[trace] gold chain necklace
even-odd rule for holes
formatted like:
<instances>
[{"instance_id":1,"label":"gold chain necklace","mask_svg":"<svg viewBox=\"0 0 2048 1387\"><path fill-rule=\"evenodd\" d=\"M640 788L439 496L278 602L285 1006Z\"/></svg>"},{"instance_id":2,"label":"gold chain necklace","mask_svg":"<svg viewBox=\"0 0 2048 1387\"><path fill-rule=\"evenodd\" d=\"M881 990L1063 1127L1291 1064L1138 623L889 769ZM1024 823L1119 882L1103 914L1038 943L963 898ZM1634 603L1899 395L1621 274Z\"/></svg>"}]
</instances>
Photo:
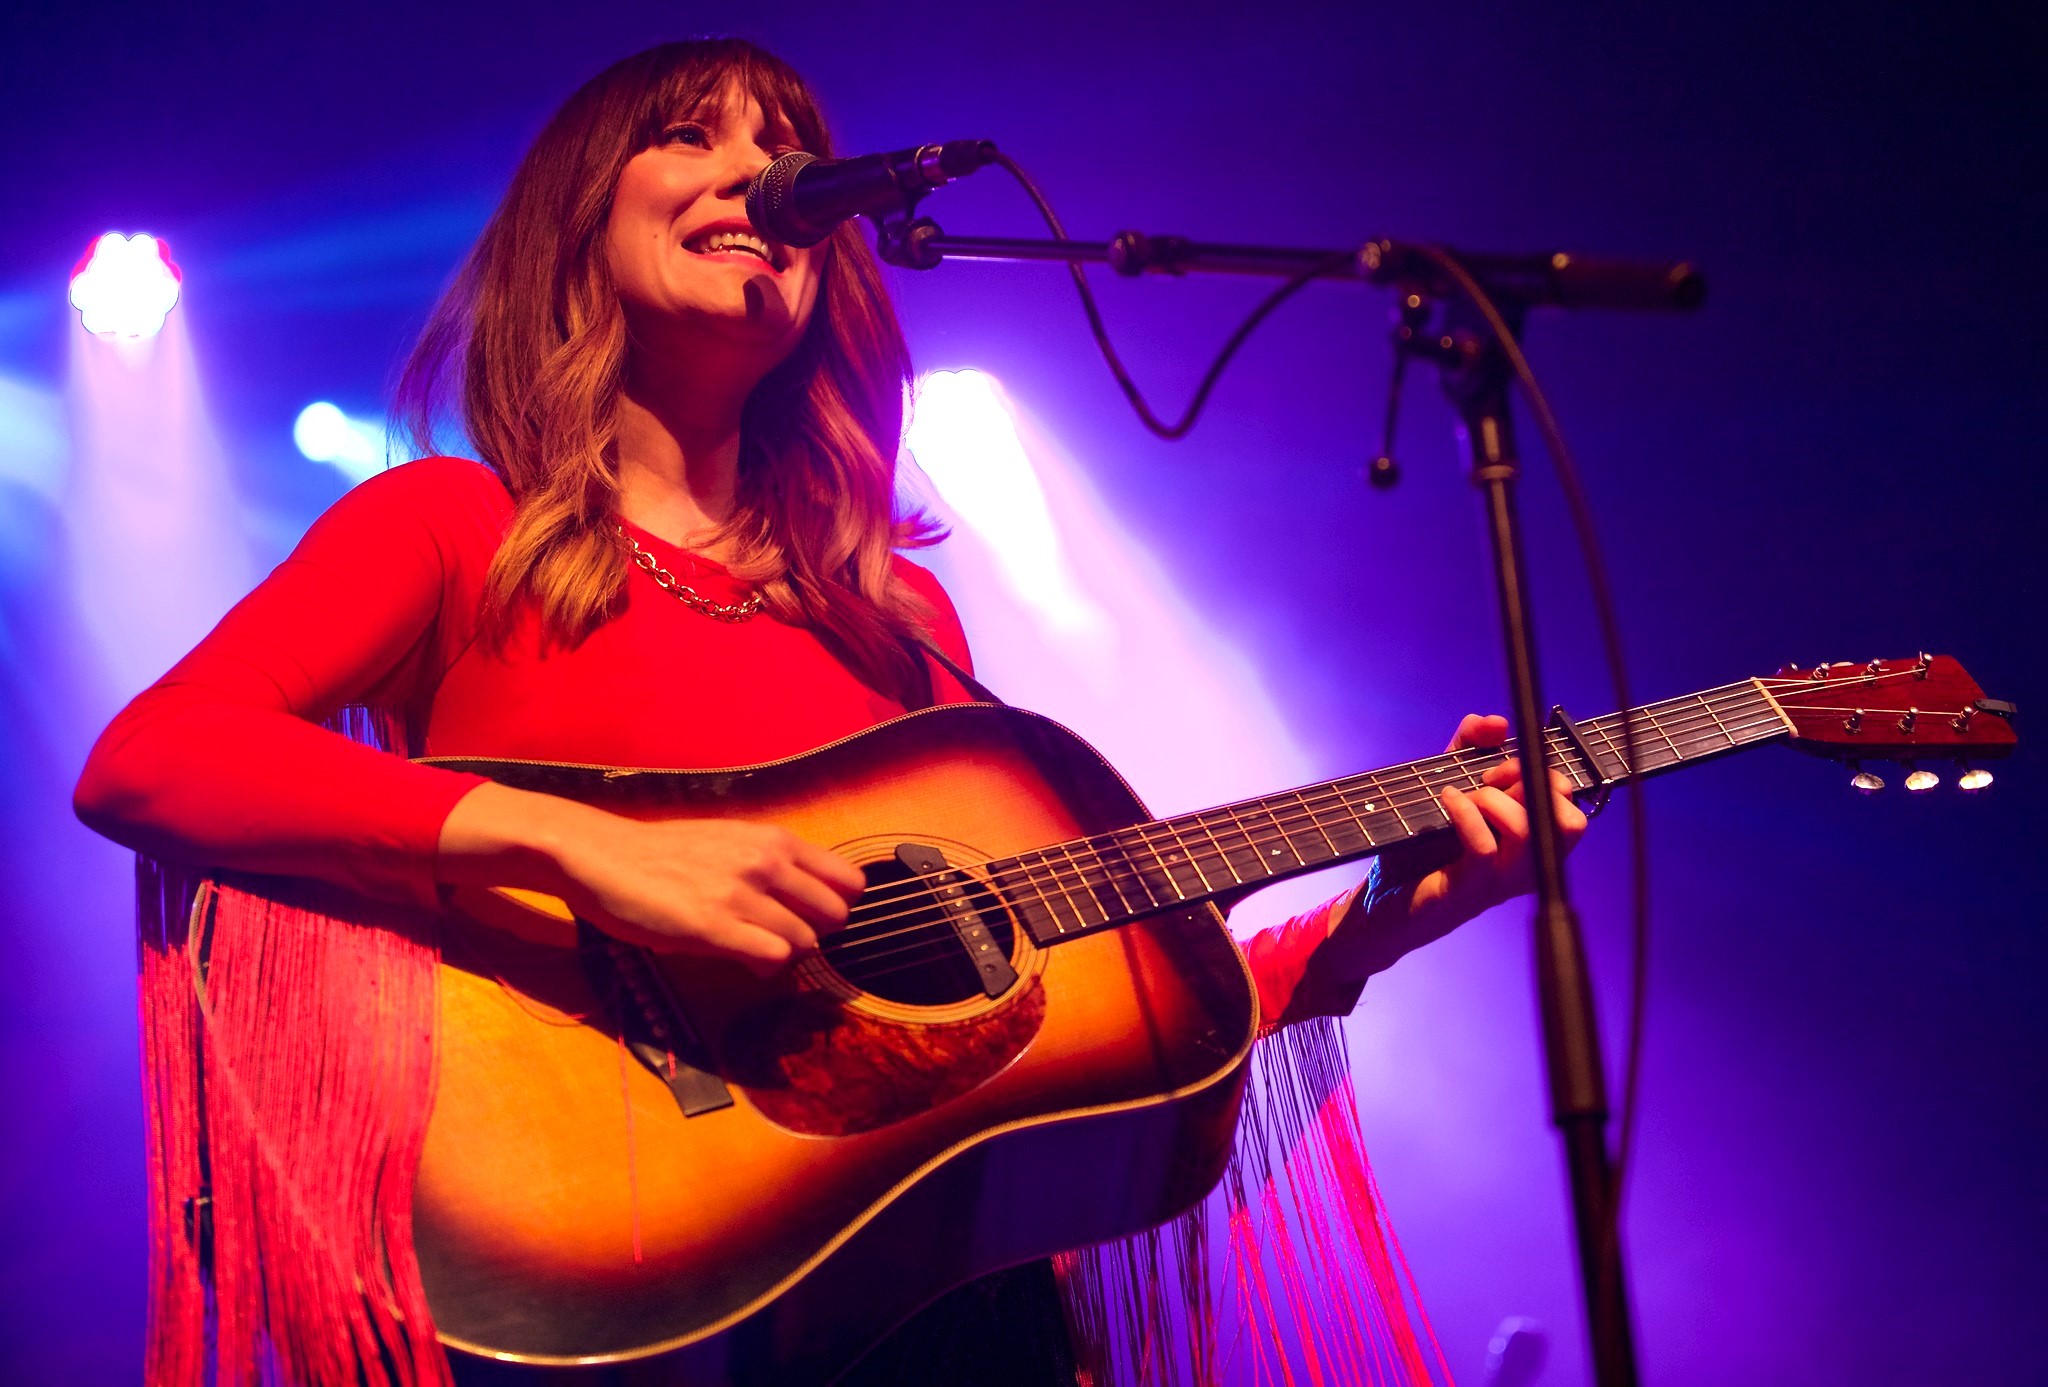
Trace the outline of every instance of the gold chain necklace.
<instances>
[{"instance_id":1,"label":"gold chain necklace","mask_svg":"<svg viewBox=\"0 0 2048 1387\"><path fill-rule=\"evenodd\" d=\"M744 601L736 603L721 603L705 596L677 578L640 545L622 524L614 524L615 533L629 548L632 561L652 578L659 587L691 609L714 619L730 623L744 622L762 611L763 599L758 592L750 594Z\"/></svg>"}]
</instances>

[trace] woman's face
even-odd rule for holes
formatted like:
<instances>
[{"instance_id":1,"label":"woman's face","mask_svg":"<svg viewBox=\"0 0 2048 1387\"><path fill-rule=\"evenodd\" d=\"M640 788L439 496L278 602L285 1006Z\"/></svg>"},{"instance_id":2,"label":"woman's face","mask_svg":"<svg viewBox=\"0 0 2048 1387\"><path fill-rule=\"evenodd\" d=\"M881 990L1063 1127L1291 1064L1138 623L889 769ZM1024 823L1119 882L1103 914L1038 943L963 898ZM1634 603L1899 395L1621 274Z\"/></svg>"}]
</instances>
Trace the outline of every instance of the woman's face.
<instances>
[{"instance_id":1,"label":"woman's face","mask_svg":"<svg viewBox=\"0 0 2048 1387\"><path fill-rule=\"evenodd\" d=\"M761 240L748 222L743 199L748 184L772 159L796 147L795 135L779 118L771 123L758 101L733 84L702 111L670 121L654 145L632 156L619 177L606 234L606 253L636 350L675 358L714 349L726 356L725 366L758 365L763 375L794 350L816 302L822 247L800 249Z\"/></svg>"}]
</instances>

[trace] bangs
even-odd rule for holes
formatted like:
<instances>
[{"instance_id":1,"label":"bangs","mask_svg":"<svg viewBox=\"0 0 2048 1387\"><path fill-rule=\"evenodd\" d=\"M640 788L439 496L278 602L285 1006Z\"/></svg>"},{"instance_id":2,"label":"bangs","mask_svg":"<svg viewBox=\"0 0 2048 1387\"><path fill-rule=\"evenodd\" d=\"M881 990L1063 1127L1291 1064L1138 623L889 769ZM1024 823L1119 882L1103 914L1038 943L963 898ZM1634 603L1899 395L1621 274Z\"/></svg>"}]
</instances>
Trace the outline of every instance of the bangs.
<instances>
[{"instance_id":1,"label":"bangs","mask_svg":"<svg viewBox=\"0 0 2048 1387\"><path fill-rule=\"evenodd\" d=\"M815 100L797 73L779 59L741 40L716 40L664 46L676 55L656 74L647 91L638 122L638 148L653 144L672 121L697 117L717 104L728 87L735 87L758 102L771 129L779 125L788 129L797 148L821 158L830 157L830 142Z\"/></svg>"}]
</instances>

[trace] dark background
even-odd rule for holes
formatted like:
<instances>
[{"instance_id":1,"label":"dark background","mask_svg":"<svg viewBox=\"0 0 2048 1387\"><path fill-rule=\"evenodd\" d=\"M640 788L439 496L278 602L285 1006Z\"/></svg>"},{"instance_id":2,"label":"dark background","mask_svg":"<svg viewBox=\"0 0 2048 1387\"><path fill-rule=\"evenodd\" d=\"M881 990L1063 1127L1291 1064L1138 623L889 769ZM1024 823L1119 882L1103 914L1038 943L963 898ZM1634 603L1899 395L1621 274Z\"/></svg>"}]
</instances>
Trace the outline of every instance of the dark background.
<instances>
[{"instance_id":1,"label":"dark background","mask_svg":"<svg viewBox=\"0 0 2048 1387\"><path fill-rule=\"evenodd\" d=\"M1991 10L1743 4L1679 7L1038 5L925 18L907 6L370 5L12 6L0 34L0 378L54 391L65 381L68 269L106 228L165 234L186 270L191 333L249 534L270 561L342 485L292 452L290 421L311 398L375 415L393 362L545 114L604 63L660 39L716 30L762 39L812 78L848 151L985 134L1032 168L1078 235L1135 226L1220 240L1333 246L1381 232L1481 247L1685 256L1713 287L1697 317L1539 316L1528 337L1592 489L1641 694L1660 697L1813 660L1955 653L1992 695L2042 705L2040 430L2039 19ZM1641 1158L1628 1221L1644 1366L1651 1383L2038 1382L2048 1234L2044 792L2036 756L2022 750L1987 794L1853 797L1837 768L1777 751L1718 764L1652 788L1658 909ZM1433 386L1411 381L1398 491L1365 491L1385 383L1385 299L1357 285L1308 292L1256 338L1191 441L1158 444L1128 417L1056 270L955 266L899 285L919 366L990 369L1074 455L1130 533L1260 673L1329 774L1431 751L1458 713L1504 703L1477 508ZM13 907L0 938L0 1085L11 1117L0 1161L0 1377L19 1382L126 1382L139 1372L144 1234L131 942L123 856L73 824L63 801L89 738L124 693L64 677L68 632L51 576L91 551L92 523L0 479L0 729L8 738L0 880ZM1353 1040L1376 1165L1454 1370L1471 1383L1499 1318L1532 1313L1554 1330L1549 1382L1584 1380L1561 1182L1542 1107L1522 908L1508 907L1375 984ZM1256 285L1105 284L1117 338L1154 394L1176 406ZM1550 695L1585 714L1608 706L1575 557L1547 470L1526 488ZM1616 816L1578 859L1611 1049L1619 1041L1625 860ZM993 173L931 205L951 231L1032 234L1024 201Z\"/></svg>"}]
</instances>

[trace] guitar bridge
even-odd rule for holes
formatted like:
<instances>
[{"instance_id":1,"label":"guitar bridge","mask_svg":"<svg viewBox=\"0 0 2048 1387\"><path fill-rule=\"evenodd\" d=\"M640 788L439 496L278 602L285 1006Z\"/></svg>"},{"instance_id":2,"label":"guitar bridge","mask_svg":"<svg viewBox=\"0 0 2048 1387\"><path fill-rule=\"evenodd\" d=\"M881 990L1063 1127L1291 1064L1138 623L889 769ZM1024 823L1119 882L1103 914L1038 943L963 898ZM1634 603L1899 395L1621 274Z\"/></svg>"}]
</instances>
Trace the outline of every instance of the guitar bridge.
<instances>
[{"instance_id":1,"label":"guitar bridge","mask_svg":"<svg viewBox=\"0 0 2048 1387\"><path fill-rule=\"evenodd\" d=\"M710 1056L661 973L646 952L604 934L580 918L577 922L579 958L592 989L613 1014L626 1050L668 1087L686 1119L731 1106L734 1100L728 1087L710 1067Z\"/></svg>"}]
</instances>

